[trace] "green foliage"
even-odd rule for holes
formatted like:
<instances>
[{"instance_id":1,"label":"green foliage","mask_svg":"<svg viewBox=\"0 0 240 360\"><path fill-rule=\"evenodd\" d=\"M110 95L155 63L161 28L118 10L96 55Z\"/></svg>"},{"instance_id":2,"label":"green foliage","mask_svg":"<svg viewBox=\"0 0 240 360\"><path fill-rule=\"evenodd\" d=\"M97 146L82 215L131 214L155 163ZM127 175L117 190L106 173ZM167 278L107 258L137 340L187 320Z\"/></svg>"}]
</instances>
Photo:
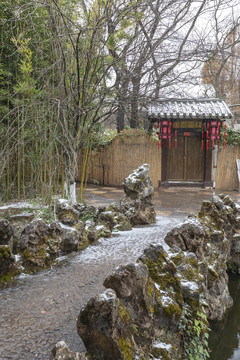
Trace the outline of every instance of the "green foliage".
<instances>
[{"instance_id":1,"label":"green foliage","mask_svg":"<svg viewBox=\"0 0 240 360\"><path fill-rule=\"evenodd\" d=\"M117 135L117 131L115 128L114 130L106 128L101 128L101 126L97 126L92 130L93 143L92 145L93 149L99 147L97 146L101 146L109 144Z\"/></svg>"},{"instance_id":2,"label":"green foliage","mask_svg":"<svg viewBox=\"0 0 240 360\"><path fill-rule=\"evenodd\" d=\"M8 73L6 69L4 69L4 67L2 63L0 61L0 119L7 115L7 114L9 111L9 87L10 85L8 79L9 74Z\"/></svg>"},{"instance_id":3,"label":"green foliage","mask_svg":"<svg viewBox=\"0 0 240 360\"><path fill-rule=\"evenodd\" d=\"M194 310L187 305L185 305L182 312L179 323L179 329L181 333L182 339L182 345L183 349L182 360L205 360L210 357L209 352L208 341L209 333L208 322L203 308L199 311Z\"/></svg>"},{"instance_id":4,"label":"green foliage","mask_svg":"<svg viewBox=\"0 0 240 360\"><path fill-rule=\"evenodd\" d=\"M226 136L225 140L227 145L232 146L234 146L240 144L240 131L229 127L226 127ZM221 134L222 140L224 137L224 129L221 130Z\"/></svg>"},{"instance_id":5,"label":"green foliage","mask_svg":"<svg viewBox=\"0 0 240 360\"><path fill-rule=\"evenodd\" d=\"M81 214L81 221L86 222L87 220L91 220L95 222L97 221L98 217L97 213L91 212L90 213L87 209L85 212L84 210Z\"/></svg>"}]
</instances>

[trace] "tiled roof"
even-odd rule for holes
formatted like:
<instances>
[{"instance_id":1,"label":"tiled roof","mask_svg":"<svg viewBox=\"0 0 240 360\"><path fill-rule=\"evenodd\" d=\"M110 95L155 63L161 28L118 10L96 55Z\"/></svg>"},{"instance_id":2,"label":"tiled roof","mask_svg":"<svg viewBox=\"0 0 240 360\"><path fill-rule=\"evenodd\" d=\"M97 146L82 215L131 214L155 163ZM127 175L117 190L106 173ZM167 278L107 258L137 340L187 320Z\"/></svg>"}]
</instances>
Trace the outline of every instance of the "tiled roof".
<instances>
[{"instance_id":1,"label":"tiled roof","mask_svg":"<svg viewBox=\"0 0 240 360\"><path fill-rule=\"evenodd\" d=\"M198 120L205 119L223 119L232 118L232 113L227 105L224 100L218 99L167 99L165 100L161 100L150 105L149 104L148 113L150 119L183 119L190 120L194 119Z\"/></svg>"}]
</instances>

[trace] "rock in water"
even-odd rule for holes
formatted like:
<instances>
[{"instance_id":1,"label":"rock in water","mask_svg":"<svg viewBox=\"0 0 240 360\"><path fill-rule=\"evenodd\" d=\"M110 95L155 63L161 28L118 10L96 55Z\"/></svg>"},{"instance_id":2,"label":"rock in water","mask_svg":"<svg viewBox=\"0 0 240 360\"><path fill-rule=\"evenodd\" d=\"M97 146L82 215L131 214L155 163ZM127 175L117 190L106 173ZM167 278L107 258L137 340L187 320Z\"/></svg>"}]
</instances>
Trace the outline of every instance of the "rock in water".
<instances>
[{"instance_id":1,"label":"rock in water","mask_svg":"<svg viewBox=\"0 0 240 360\"><path fill-rule=\"evenodd\" d=\"M147 164L142 164L139 168L135 170L125 179L123 183L123 188L126 195L122 198L120 202L120 208L121 212L125 214L130 220L133 225L144 224L150 224L156 222L156 215L153 202L154 187L150 178L149 173L150 166Z\"/></svg>"}]
</instances>

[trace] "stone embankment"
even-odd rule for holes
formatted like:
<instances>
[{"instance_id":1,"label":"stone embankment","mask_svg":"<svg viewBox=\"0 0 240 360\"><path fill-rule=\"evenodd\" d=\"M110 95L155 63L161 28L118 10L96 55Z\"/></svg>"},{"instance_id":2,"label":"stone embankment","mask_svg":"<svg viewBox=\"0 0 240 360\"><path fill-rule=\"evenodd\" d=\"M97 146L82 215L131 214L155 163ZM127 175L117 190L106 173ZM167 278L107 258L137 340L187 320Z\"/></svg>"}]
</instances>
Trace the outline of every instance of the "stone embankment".
<instances>
[{"instance_id":1,"label":"stone embankment","mask_svg":"<svg viewBox=\"0 0 240 360\"><path fill-rule=\"evenodd\" d=\"M166 252L161 245L152 245L144 251L143 255L134 263L118 267L113 273L105 279L104 284L107 289L101 294L91 298L87 304L81 311L78 317L77 326L78 332L86 347L88 353L71 353L63 342L57 343L52 354L53 360L67 359L68 354L70 359L118 360L145 359L208 359L208 324L207 319L221 319L232 303L228 288L228 280L227 269L239 273L240 261L240 224L239 209L228 196L221 195L212 197L211 201L204 201L197 217L190 217L186 222L175 227L164 238L169 247Z\"/></svg>"},{"instance_id":2,"label":"stone embankment","mask_svg":"<svg viewBox=\"0 0 240 360\"><path fill-rule=\"evenodd\" d=\"M45 221L41 216L38 210L35 215L32 208L30 214L23 212L30 209L28 204L24 207L16 207L12 206L6 207L3 213L3 218L0 222L0 287L11 284L15 277L21 273L35 273L54 264L56 260L60 256L81 250L94 243L101 238L106 238L110 237L113 231L124 231L131 230L133 225L140 224L152 224L155 220L155 212L152 200L153 196L153 186L149 174L149 165L145 164L141 166L125 179L124 186L125 195L120 206L114 203L107 206L97 208L82 203L72 204L68 201L63 199L59 199L55 201L52 207L52 212L59 221Z\"/></svg>"}]
</instances>

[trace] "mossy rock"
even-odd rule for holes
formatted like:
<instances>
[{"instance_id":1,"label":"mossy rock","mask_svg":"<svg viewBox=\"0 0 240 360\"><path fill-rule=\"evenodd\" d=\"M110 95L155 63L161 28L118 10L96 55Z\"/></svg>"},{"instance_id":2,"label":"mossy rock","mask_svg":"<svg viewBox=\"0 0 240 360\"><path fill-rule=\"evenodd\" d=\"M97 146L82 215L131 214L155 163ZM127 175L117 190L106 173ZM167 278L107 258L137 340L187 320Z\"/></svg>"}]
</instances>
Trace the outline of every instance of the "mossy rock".
<instances>
[{"instance_id":1,"label":"mossy rock","mask_svg":"<svg viewBox=\"0 0 240 360\"><path fill-rule=\"evenodd\" d=\"M48 252L44 246L39 246L37 250L38 251L32 252L28 249L26 249L21 253L22 263L27 273L28 272L35 273L38 271L49 267L56 257L58 255L51 256Z\"/></svg>"},{"instance_id":2,"label":"mossy rock","mask_svg":"<svg viewBox=\"0 0 240 360\"><path fill-rule=\"evenodd\" d=\"M0 288L2 288L11 285L15 282L15 278L20 272L20 270L17 265L11 251L10 246L6 245L0 245Z\"/></svg>"},{"instance_id":3,"label":"mossy rock","mask_svg":"<svg viewBox=\"0 0 240 360\"><path fill-rule=\"evenodd\" d=\"M14 262L14 258L12 254L11 249L9 245L0 245L0 275L1 277L7 274L8 274L11 269Z\"/></svg>"},{"instance_id":4,"label":"mossy rock","mask_svg":"<svg viewBox=\"0 0 240 360\"><path fill-rule=\"evenodd\" d=\"M151 354L157 359L168 360L173 360L172 357L171 353L170 353L172 346L171 344L166 344L162 342L160 342L154 344L151 350Z\"/></svg>"},{"instance_id":5,"label":"mossy rock","mask_svg":"<svg viewBox=\"0 0 240 360\"><path fill-rule=\"evenodd\" d=\"M103 222L103 224L99 223L98 224L96 227L97 236L98 240L100 238L107 238L111 237L112 232L109 229Z\"/></svg>"},{"instance_id":6,"label":"mossy rock","mask_svg":"<svg viewBox=\"0 0 240 360\"><path fill-rule=\"evenodd\" d=\"M126 215L122 214L120 214L114 217L114 219L116 224L114 228L120 231L127 231L132 230L132 226L131 223Z\"/></svg>"}]
</instances>

